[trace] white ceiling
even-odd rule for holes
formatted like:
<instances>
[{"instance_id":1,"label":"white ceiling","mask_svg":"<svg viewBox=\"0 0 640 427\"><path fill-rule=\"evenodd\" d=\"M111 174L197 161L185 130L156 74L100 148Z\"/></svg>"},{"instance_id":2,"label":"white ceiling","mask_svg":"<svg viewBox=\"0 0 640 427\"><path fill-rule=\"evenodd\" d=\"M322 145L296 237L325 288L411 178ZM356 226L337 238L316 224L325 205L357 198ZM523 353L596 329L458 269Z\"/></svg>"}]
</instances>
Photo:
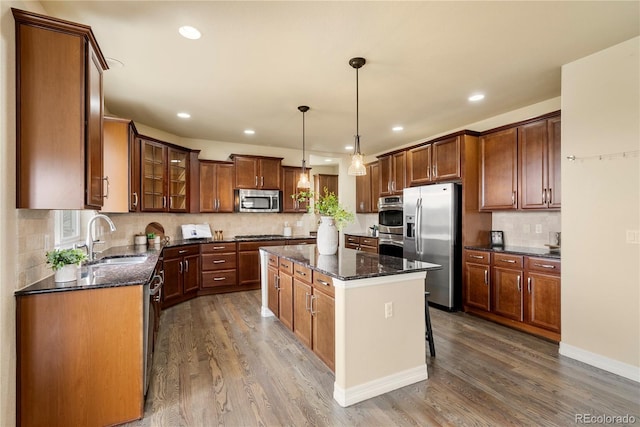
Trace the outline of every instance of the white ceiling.
<instances>
[{"instance_id":1,"label":"white ceiling","mask_svg":"<svg viewBox=\"0 0 640 427\"><path fill-rule=\"evenodd\" d=\"M309 151L345 153L344 146L352 143L355 132L355 70L348 65L349 58L362 55L368 62L360 71L360 130L363 153L373 154L560 95L561 66L640 34L640 1L559 2L545 1L524 2L336 1L329 2L245 1L42 1L42 6L51 15L91 26L105 56L124 62L124 67L105 71L105 103L109 112L183 137L278 147L301 148L302 115L296 107L307 104L311 109L306 115L306 143ZM202 38L191 42L176 32L181 25L195 25L202 33ZM472 105L466 98L474 92L486 93L485 100ZM178 111L188 111L192 117L186 120L175 117ZM399 134L390 129L397 124L405 127ZM242 133L248 128L256 130L252 137Z\"/></svg>"}]
</instances>

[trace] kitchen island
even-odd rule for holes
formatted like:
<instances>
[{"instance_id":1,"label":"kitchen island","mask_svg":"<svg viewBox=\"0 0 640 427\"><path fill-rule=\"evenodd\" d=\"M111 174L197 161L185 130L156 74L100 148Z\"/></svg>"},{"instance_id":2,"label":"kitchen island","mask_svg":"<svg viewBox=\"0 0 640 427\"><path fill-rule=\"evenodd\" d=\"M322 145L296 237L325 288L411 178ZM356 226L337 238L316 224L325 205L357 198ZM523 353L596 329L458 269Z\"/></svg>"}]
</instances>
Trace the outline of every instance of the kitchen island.
<instances>
[{"instance_id":1,"label":"kitchen island","mask_svg":"<svg viewBox=\"0 0 640 427\"><path fill-rule=\"evenodd\" d=\"M315 245L266 246L260 249L262 276L262 317L277 316L331 368L335 367L334 399L342 406L347 406L428 378L426 363L424 285L427 271L439 269L440 265L342 248L334 255L318 255ZM275 288L278 292L280 304L277 314L270 309L269 298ZM300 318L306 326L306 316L309 320L311 335L307 343L304 332L299 329ZM333 318L321 320L327 313ZM274 280L274 269L280 276ZM315 340L321 348L316 351ZM302 288L302 296L295 295ZM284 321L290 317L294 322ZM300 315L307 310L308 315Z\"/></svg>"}]
</instances>

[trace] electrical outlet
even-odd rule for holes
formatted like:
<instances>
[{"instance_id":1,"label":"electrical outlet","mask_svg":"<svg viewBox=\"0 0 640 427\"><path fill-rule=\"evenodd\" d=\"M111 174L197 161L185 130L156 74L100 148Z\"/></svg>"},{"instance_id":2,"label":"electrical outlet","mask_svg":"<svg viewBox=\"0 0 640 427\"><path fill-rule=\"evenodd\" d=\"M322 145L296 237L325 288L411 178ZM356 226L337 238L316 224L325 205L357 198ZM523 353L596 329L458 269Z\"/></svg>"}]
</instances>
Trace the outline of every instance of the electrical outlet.
<instances>
[{"instance_id":1,"label":"electrical outlet","mask_svg":"<svg viewBox=\"0 0 640 427\"><path fill-rule=\"evenodd\" d=\"M640 244L640 230L626 230L626 243L635 244Z\"/></svg>"},{"instance_id":2,"label":"electrical outlet","mask_svg":"<svg viewBox=\"0 0 640 427\"><path fill-rule=\"evenodd\" d=\"M542 225L540 224L536 224L535 227L535 233L537 234L541 234L542 232Z\"/></svg>"},{"instance_id":3,"label":"electrical outlet","mask_svg":"<svg viewBox=\"0 0 640 427\"><path fill-rule=\"evenodd\" d=\"M393 304L392 302L388 302L386 303L385 304L385 318L389 318L393 316Z\"/></svg>"}]
</instances>

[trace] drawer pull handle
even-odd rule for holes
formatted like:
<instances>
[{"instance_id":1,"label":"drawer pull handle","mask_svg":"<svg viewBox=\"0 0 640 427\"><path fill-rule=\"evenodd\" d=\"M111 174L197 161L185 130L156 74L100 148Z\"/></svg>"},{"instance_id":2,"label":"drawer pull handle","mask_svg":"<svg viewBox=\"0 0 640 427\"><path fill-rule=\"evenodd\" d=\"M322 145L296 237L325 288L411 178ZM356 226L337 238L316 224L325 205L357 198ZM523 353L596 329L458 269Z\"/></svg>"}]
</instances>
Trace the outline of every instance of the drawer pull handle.
<instances>
[{"instance_id":1,"label":"drawer pull handle","mask_svg":"<svg viewBox=\"0 0 640 427\"><path fill-rule=\"evenodd\" d=\"M324 281L320 279L316 279L316 283L317 282L325 286L329 286L332 285L328 282Z\"/></svg>"},{"instance_id":2,"label":"drawer pull handle","mask_svg":"<svg viewBox=\"0 0 640 427\"><path fill-rule=\"evenodd\" d=\"M179 250L179 254L182 254L188 252L188 250Z\"/></svg>"},{"instance_id":3,"label":"drawer pull handle","mask_svg":"<svg viewBox=\"0 0 640 427\"><path fill-rule=\"evenodd\" d=\"M213 263L216 264L224 263L227 261L225 260L213 260Z\"/></svg>"},{"instance_id":4,"label":"drawer pull handle","mask_svg":"<svg viewBox=\"0 0 640 427\"><path fill-rule=\"evenodd\" d=\"M300 270L296 270L296 274L297 273L303 276L306 276L306 273Z\"/></svg>"},{"instance_id":5,"label":"drawer pull handle","mask_svg":"<svg viewBox=\"0 0 640 427\"><path fill-rule=\"evenodd\" d=\"M286 264L281 263L280 266L285 268L289 268L290 267Z\"/></svg>"},{"instance_id":6,"label":"drawer pull handle","mask_svg":"<svg viewBox=\"0 0 640 427\"><path fill-rule=\"evenodd\" d=\"M226 280L226 277L217 277L212 280L216 281L221 281Z\"/></svg>"},{"instance_id":7,"label":"drawer pull handle","mask_svg":"<svg viewBox=\"0 0 640 427\"><path fill-rule=\"evenodd\" d=\"M517 262L514 260L502 259L498 261L505 262L514 264Z\"/></svg>"},{"instance_id":8,"label":"drawer pull handle","mask_svg":"<svg viewBox=\"0 0 640 427\"><path fill-rule=\"evenodd\" d=\"M223 249L226 247L222 246L213 246L213 249Z\"/></svg>"},{"instance_id":9,"label":"drawer pull handle","mask_svg":"<svg viewBox=\"0 0 640 427\"><path fill-rule=\"evenodd\" d=\"M551 269L555 269L557 267L554 265L546 264L542 264L534 263L534 266L539 267Z\"/></svg>"},{"instance_id":10,"label":"drawer pull handle","mask_svg":"<svg viewBox=\"0 0 640 427\"><path fill-rule=\"evenodd\" d=\"M484 256L474 255L469 255L470 258L479 259L484 259Z\"/></svg>"}]
</instances>

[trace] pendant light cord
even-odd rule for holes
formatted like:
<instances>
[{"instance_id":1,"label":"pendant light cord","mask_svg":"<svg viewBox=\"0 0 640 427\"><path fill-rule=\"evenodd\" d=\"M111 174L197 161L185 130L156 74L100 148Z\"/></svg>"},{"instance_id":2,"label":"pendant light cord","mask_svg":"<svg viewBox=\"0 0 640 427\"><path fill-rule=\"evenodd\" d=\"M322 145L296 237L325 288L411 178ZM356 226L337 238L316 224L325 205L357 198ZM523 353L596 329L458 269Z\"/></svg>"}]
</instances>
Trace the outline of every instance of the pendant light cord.
<instances>
[{"instance_id":1,"label":"pendant light cord","mask_svg":"<svg viewBox=\"0 0 640 427\"><path fill-rule=\"evenodd\" d=\"M359 139L359 76L359 70L360 69L356 68L356 141L354 154L359 154L360 152Z\"/></svg>"},{"instance_id":2,"label":"pendant light cord","mask_svg":"<svg viewBox=\"0 0 640 427\"><path fill-rule=\"evenodd\" d=\"M303 149L302 168L302 173L304 173L306 172L306 168L305 149L305 113L307 113L303 111Z\"/></svg>"}]
</instances>

